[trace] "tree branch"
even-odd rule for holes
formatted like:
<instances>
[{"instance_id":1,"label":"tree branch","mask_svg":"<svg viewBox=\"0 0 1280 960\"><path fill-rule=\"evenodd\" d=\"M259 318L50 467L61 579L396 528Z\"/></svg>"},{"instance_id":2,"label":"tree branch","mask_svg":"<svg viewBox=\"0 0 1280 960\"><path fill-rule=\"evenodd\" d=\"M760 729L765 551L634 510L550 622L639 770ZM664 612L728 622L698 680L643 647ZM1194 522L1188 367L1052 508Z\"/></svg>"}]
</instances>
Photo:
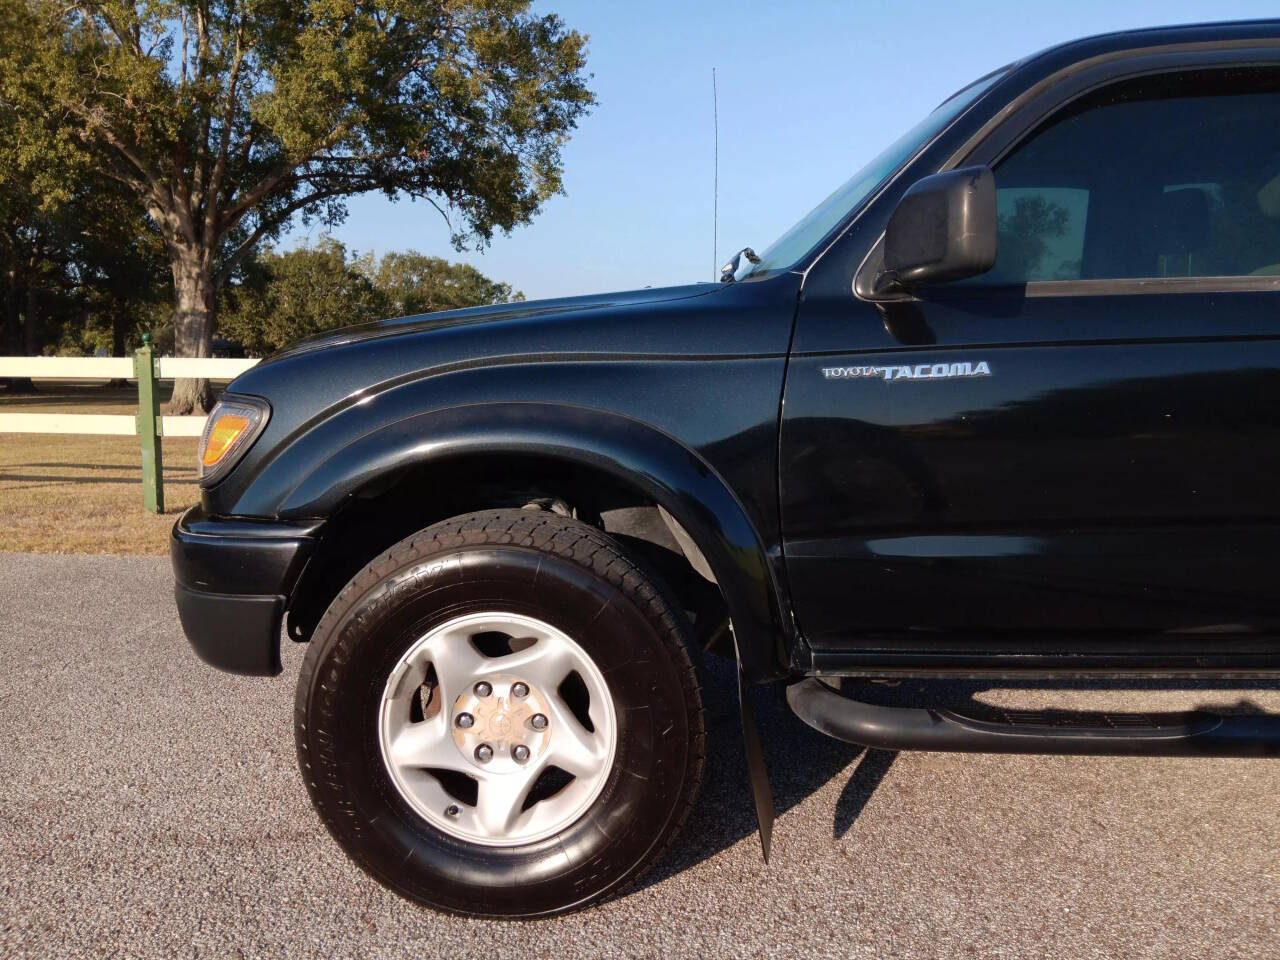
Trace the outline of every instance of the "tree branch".
<instances>
[{"instance_id":1,"label":"tree branch","mask_svg":"<svg viewBox=\"0 0 1280 960\"><path fill-rule=\"evenodd\" d=\"M287 178L296 172L299 167L309 162L319 153L330 148L340 141L350 130L351 117L348 117L336 125L334 129L305 155L294 161L284 159L260 181L259 185L228 208L224 215L224 232L234 228L248 211L256 206Z\"/></svg>"},{"instance_id":2,"label":"tree branch","mask_svg":"<svg viewBox=\"0 0 1280 960\"><path fill-rule=\"evenodd\" d=\"M231 274L245 259L262 237L277 229L295 213L309 205L337 197L354 195L350 188L340 187L314 192L292 202L263 220L226 260L215 275L215 285L218 289L229 279ZM359 192L367 192L378 188L371 186Z\"/></svg>"},{"instance_id":3,"label":"tree branch","mask_svg":"<svg viewBox=\"0 0 1280 960\"><path fill-rule=\"evenodd\" d=\"M139 58L144 56L140 41L140 37L120 27L106 10L98 9L99 13L121 45L129 49ZM86 17L92 18L93 14L82 3L77 5Z\"/></svg>"},{"instance_id":4,"label":"tree branch","mask_svg":"<svg viewBox=\"0 0 1280 960\"><path fill-rule=\"evenodd\" d=\"M161 180L157 173L138 151L119 137L115 133L101 118L97 112L82 104L67 102L65 107L83 121L86 126L100 135L138 170L149 189L156 189Z\"/></svg>"},{"instance_id":5,"label":"tree branch","mask_svg":"<svg viewBox=\"0 0 1280 960\"><path fill-rule=\"evenodd\" d=\"M215 233L218 223L218 198L229 160L230 145L234 122L238 81L244 58L243 35L241 30L237 29L233 59L230 71L223 113L219 152L204 195L204 239L207 246L212 246L216 240Z\"/></svg>"}]
</instances>

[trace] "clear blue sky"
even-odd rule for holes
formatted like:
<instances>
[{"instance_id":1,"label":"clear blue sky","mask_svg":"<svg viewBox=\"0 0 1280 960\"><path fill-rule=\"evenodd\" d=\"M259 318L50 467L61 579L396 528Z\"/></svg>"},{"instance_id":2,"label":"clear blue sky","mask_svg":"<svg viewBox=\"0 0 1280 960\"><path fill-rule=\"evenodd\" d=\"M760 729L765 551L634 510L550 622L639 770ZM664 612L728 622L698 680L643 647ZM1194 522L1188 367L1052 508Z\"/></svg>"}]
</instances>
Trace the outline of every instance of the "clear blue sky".
<instances>
[{"instance_id":1,"label":"clear blue sky","mask_svg":"<svg viewBox=\"0 0 1280 960\"><path fill-rule=\"evenodd\" d=\"M350 216L332 234L354 251L412 249L465 261L535 298L709 280L713 277L712 222L713 161L711 67L716 67L719 96L719 259L748 244L760 250L950 93L998 66L1060 41L1105 31L1150 25L1279 16L1274 4L1228 0L1205 2L1121 0L1038 3L1033 0L922 2L656 2L645 0L536 0L535 10L552 10L589 37L589 66L598 103L564 150L565 195L553 198L532 224L495 239L484 253L454 254L440 216L427 204L368 196L349 201ZM284 247L315 238L319 231L295 229Z\"/></svg>"}]
</instances>

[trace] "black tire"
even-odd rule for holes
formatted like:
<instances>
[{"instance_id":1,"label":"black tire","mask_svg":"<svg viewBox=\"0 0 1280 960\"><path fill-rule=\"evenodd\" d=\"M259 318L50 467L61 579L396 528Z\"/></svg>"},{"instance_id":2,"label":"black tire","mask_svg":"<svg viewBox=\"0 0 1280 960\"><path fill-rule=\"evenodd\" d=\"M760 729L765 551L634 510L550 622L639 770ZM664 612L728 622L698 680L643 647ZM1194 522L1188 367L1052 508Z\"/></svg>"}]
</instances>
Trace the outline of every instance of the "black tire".
<instances>
[{"instance_id":1,"label":"black tire","mask_svg":"<svg viewBox=\"0 0 1280 960\"><path fill-rule=\"evenodd\" d=\"M547 915L590 905L633 884L671 845L694 804L702 776L705 740L700 687L690 658L690 627L661 590L603 531L547 511L492 510L440 522L400 542L367 565L335 598L317 627L298 679L294 723L299 763L314 806L331 834L360 867L396 893L431 907L464 914L509 917ZM584 649L606 678L617 716L617 750L603 790L584 815L554 836L521 846L499 847L470 843L437 829L412 810L394 786L381 758L376 724L384 683L405 649L434 625L462 614L496 608L535 617L564 631Z\"/></svg>"}]
</instances>

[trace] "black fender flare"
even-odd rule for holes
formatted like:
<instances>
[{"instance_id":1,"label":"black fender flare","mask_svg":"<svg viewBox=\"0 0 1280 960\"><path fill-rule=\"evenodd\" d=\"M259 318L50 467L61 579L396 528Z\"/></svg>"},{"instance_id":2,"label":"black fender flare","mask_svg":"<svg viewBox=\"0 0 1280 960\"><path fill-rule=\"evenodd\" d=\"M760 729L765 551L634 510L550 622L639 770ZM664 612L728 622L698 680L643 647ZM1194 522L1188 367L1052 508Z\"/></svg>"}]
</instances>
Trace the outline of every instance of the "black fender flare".
<instances>
[{"instance_id":1,"label":"black fender flare","mask_svg":"<svg viewBox=\"0 0 1280 960\"><path fill-rule=\"evenodd\" d=\"M280 518L329 516L348 495L394 471L483 454L536 455L599 470L625 483L668 511L687 531L707 561L729 608L741 670L749 683L782 678L788 673L788 617L763 542L737 495L703 458L668 434L639 420L602 410L561 404L507 402L470 404L424 412L388 423L362 434L308 469L277 508Z\"/></svg>"}]
</instances>

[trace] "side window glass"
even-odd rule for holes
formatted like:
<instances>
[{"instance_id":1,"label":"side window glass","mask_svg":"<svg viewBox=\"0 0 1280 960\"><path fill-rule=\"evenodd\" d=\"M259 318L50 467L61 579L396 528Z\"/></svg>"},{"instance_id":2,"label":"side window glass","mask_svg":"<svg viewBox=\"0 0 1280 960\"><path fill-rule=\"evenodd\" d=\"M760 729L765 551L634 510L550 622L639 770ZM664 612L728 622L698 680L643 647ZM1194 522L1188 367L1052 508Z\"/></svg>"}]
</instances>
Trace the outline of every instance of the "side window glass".
<instances>
[{"instance_id":1,"label":"side window glass","mask_svg":"<svg viewBox=\"0 0 1280 960\"><path fill-rule=\"evenodd\" d=\"M997 190L999 259L997 269L1006 282L1018 282L1080 279L1088 211L1089 191L1081 188L1047 186L1043 187L1010 187Z\"/></svg>"},{"instance_id":2,"label":"side window glass","mask_svg":"<svg viewBox=\"0 0 1280 960\"><path fill-rule=\"evenodd\" d=\"M968 283L984 285L1070 280L1179 277L1280 276L1280 71L1252 68L1167 75L1114 85L1079 100L1046 122L995 167L999 224L997 264L992 271Z\"/></svg>"}]
</instances>

